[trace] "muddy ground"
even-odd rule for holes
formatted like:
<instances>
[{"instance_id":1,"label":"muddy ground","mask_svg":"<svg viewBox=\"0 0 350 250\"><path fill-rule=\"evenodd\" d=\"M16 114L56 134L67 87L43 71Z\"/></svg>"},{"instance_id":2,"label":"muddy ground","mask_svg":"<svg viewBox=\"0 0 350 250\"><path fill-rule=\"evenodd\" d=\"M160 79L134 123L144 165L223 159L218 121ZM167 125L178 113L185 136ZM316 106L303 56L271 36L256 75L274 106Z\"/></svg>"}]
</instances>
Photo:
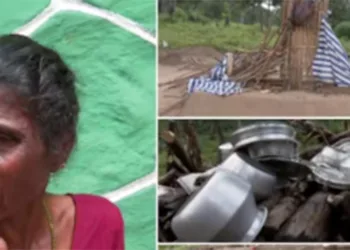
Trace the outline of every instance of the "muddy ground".
<instances>
[{"instance_id":1,"label":"muddy ground","mask_svg":"<svg viewBox=\"0 0 350 250\"><path fill-rule=\"evenodd\" d=\"M222 59L223 54L211 48L201 47L193 47L195 48L173 49L161 49L159 53L159 96L159 115L162 116L267 116L350 116L350 89L343 89L332 87L328 87L318 92L304 91L291 91L279 93L274 93L267 91L252 90L245 93L224 98L204 93L196 93L190 96L185 104L173 107L181 98L187 87L187 79L194 74L204 72L208 72L218 61ZM185 79L180 82L180 87L166 90L165 83L176 80L177 79Z\"/></svg>"}]
</instances>

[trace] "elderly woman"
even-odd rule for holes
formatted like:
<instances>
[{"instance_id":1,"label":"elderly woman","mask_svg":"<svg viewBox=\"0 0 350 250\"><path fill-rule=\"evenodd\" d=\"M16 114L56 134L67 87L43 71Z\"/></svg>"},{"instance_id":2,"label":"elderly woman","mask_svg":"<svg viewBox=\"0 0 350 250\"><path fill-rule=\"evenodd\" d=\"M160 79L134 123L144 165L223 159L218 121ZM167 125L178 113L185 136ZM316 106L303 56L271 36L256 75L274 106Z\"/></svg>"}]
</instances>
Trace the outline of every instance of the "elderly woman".
<instances>
[{"instance_id":1,"label":"elderly woman","mask_svg":"<svg viewBox=\"0 0 350 250\"><path fill-rule=\"evenodd\" d=\"M103 249L124 250L124 228L121 213L115 205L102 198L90 195L79 194L55 195L45 192L50 176L64 167L70 155L76 141L76 131L79 109L75 88L75 80L74 75L56 52L39 44L27 37L16 35L0 36L0 249Z\"/></svg>"}]
</instances>

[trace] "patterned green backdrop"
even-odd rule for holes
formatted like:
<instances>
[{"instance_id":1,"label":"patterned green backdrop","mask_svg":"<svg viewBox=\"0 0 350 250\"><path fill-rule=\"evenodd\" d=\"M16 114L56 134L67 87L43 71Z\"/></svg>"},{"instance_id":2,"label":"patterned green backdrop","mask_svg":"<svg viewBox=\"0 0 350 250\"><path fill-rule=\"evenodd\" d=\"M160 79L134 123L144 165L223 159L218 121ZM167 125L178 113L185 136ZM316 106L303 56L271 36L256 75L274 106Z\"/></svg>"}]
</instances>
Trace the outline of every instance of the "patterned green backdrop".
<instances>
[{"instance_id":1,"label":"patterned green backdrop","mask_svg":"<svg viewBox=\"0 0 350 250\"><path fill-rule=\"evenodd\" d=\"M78 144L65 170L60 173L51 180L49 191L57 193L70 192L104 194L120 188L154 172L155 164L155 46L133 34L102 18L80 12L80 0L52 0L51 6L49 0L3 0L0 4L0 33L5 34L18 30L22 33L28 33L36 40L59 51L67 62L76 72L78 79L78 91L82 110L80 118ZM151 184L137 192L132 192L117 202L124 215L126 226L126 248L132 250L155 249L155 187ZM155 33L155 0L87 0L88 3L104 10L113 11L133 20ZM37 28L29 22L45 10L46 14L51 15L52 9L54 14ZM66 10L70 3L75 3L75 10Z\"/></svg>"}]
</instances>

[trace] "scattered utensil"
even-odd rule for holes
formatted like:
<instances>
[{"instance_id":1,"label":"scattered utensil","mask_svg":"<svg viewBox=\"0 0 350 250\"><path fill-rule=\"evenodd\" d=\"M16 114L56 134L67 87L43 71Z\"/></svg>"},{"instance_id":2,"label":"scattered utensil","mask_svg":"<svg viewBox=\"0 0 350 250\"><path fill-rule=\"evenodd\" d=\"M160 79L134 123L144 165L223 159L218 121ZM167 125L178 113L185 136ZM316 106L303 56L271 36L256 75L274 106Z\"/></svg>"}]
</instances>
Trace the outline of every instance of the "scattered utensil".
<instances>
[{"instance_id":1,"label":"scattered utensil","mask_svg":"<svg viewBox=\"0 0 350 250\"><path fill-rule=\"evenodd\" d=\"M282 140L263 140L253 143L249 145L248 150L249 156L255 159L257 158L268 157L283 157L289 159L298 159L299 152L298 151L299 147L299 143L296 140L292 139L286 139Z\"/></svg>"},{"instance_id":2,"label":"scattered utensil","mask_svg":"<svg viewBox=\"0 0 350 250\"><path fill-rule=\"evenodd\" d=\"M292 127L288 125L283 123L272 122L270 123L259 123L244 127L234 132L231 137L231 142L235 151L239 149L244 148L253 143L258 142L264 140L287 140L294 139L296 135L296 131Z\"/></svg>"},{"instance_id":3,"label":"scattered utensil","mask_svg":"<svg viewBox=\"0 0 350 250\"><path fill-rule=\"evenodd\" d=\"M218 162L221 163L227 159L230 155L234 153L234 149L233 146L230 142L222 144L218 148Z\"/></svg>"},{"instance_id":4,"label":"scattered utensil","mask_svg":"<svg viewBox=\"0 0 350 250\"><path fill-rule=\"evenodd\" d=\"M266 198L270 196L273 192L275 188L277 183L277 179L275 174L262 164L252 159L246 155L241 153L234 153L220 165L219 164L218 168L227 170L245 179L251 184L254 195L257 200L261 200Z\"/></svg>"},{"instance_id":5,"label":"scattered utensil","mask_svg":"<svg viewBox=\"0 0 350 250\"><path fill-rule=\"evenodd\" d=\"M252 241L260 231L267 217L267 210L263 208L258 208L254 198L251 185L239 176L233 174L229 171L222 169L214 174L199 190L190 197L173 218L171 223L171 227L179 242L235 242L248 240Z\"/></svg>"},{"instance_id":6,"label":"scattered utensil","mask_svg":"<svg viewBox=\"0 0 350 250\"><path fill-rule=\"evenodd\" d=\"M307 176L311 171L313 167L313 164L307 161L300 159L289 159L281 157L267 157L258 159L260 163L261 162L279 177L284 178L301 178Z\"/></svg>"}]
</instances>

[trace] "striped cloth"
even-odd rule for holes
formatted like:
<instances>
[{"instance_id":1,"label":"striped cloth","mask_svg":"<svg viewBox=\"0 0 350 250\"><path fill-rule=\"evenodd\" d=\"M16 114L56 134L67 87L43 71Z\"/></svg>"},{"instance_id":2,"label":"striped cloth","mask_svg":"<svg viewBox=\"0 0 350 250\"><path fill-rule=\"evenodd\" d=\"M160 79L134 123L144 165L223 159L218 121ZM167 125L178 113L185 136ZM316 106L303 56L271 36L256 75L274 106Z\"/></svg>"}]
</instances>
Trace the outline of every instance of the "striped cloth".
<instances>
[{"instance_id":1,"label":"striped cloth","mask_svg":"<svg viewBox=\"0 0 350 250\"><path fill-rule=\"evenodd\" d=\"M334 84L339 87L350 87L350 65L348 56L346 51L333 31L327 20L325 16L322 20L319 38L319 44L312 67L313 75L317 78L323 83Z\"/></svg>"},{"instance_id":2,"label":"striped cloth","mask_svg":"<svg viewBox=\"0 0 350 250\"><path fill-rule=\"evenodd\" d=\"M226 73L227 67L227 57L223 57L225 58L213 68L210 73L209 77L207 76L202 77L198 78L191 78L188 83L188 93L203 92L221 96L227 96L237 94L243 92L243 87L244 87L241 83L237 83L229 79Z\"/></svg>"}]
</instances>

